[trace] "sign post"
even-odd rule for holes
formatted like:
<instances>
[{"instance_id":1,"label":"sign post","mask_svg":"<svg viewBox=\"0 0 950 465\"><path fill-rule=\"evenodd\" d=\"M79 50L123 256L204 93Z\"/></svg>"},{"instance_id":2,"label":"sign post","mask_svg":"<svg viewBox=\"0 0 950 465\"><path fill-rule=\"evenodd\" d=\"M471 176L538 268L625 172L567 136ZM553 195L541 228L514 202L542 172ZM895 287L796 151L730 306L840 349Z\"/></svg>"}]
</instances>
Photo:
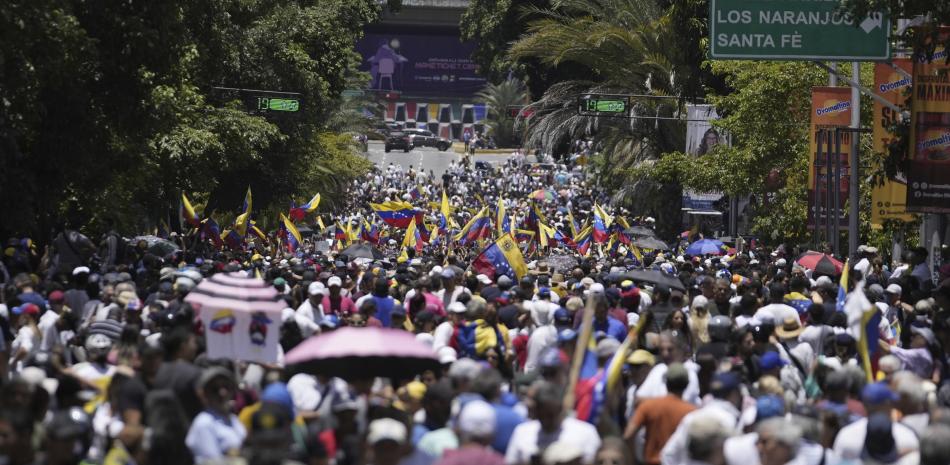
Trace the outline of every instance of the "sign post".
<instances>
[{"instance_id":1,"label":"sign post","mask_svg":"<svg viewBox=\"0 0 950 465\"><path fill-rule=\"evenodd\" d=\"M889 41L890 19L882 13L876 13L855 23L838 12L839 1L791 0L710 0L710 57L714 59L765 59L788 60L865 61L881 61L890 59L890 45Z\"/></svg>"}]
</instances>

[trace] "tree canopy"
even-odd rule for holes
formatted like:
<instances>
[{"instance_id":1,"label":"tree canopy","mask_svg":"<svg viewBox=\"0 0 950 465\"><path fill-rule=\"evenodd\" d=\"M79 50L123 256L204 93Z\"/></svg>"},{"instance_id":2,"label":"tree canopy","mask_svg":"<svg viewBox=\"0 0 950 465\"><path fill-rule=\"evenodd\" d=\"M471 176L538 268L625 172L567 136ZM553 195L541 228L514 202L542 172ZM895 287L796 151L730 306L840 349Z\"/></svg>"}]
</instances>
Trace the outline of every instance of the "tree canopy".
<instances>
[{"instance_id":1,"label":"tree canopy","mask_svg":"<svg viewBox=\"0 0 950 465\"><path fill-rule=\"evenodd\" d=\"M352 49L365 24L377 19L383 6L372 0L201 0L73 2L60 0L15 0L0 4L0 212L2 232L45 235L56 219L64 217L102 229L114 221L129 230L139 229L147 222L174 216L180 192L209 192L207 209L236 210L248 185L252 186L256 204L283 203L322 191L329 204L334 203L334 187L367 168L367 162L349 150L339 151L339 125L328 126L336 109L345 108L341 94L350 82L367 78L355 71L359 58ZM216 87L270 90L301 93L301 111L292 117L274 118L251 114L235 94L219 91Z\"/></svg>"}]
</instances>

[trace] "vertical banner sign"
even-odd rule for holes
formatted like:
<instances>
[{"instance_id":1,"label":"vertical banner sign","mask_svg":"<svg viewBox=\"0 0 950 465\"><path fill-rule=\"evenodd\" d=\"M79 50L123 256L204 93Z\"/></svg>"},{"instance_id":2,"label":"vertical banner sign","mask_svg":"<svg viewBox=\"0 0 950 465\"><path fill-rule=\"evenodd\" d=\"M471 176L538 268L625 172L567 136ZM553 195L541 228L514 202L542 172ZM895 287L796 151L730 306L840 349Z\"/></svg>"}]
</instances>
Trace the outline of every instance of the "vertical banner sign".
<instances>
[{"instance_id":1,"label":"vertical banner sign","mask_svg":"<svg viewBox=\"0 0 950 465\"><path fill-rule=\"evenodd\" d=\"M852 108L851 101L851 89L847 87L812 87L808 192L808 227L814 229L817 217L821 224L827 224L829 213L825 201L830 193L827 187L827 176L833 176L835 167L834 160L828 167L828 135L823 141L821 149L822 156L818 158L818 132L831 129L828 133L832 140L832 151L835 151L834 128L846 128L850 125ZM847 211L844 207L849 195L849 169L851 132L840 132L840 145L841 176L838 185L840 204L839 229L848 229Z\"/></svg>"},{"instance_id":2,"label":"vertical banner sign","mask_svg":"<svg viewBox=\"0 0 950 465\"><path fill-rule=\"evenodd\" d=\"M872 189L872 207L871 224L874 229L882 229L884 220L893 219L904 221L912 221L915 216L908 214L906 208L907 182L906 173L898 172L895 177L886 179L882 185L875 185ZM874 69L874 92L901 108L906 104L912 83L910 78L906 77L887 64L877 62ZM900 121L899 113L874 100L873 111L873 151L880 154L886 151L894 136L888 129ZM908 59L897 58L893 60L893 65L911 74L913 70L912 62Z\"/></svg>"},{"instance_id":3,"label":"vertical banner sign","mask_svg":"<svg viewBox=\"0 0 950 465\"><path fill-rule=\"evenodd\" d=\"M938 44L931 57L915 56L913 70L912 116L910 134L910 167L908 175L907 210L914 212L941 213L950 213L950 73L950 68L946 63L948 51ZM941 31L939 43L943 43L949 31Z\"/></svg>"},{"instance_id":4,"label":"vertical banner sign","mask_svg":"<svg viewBox=\"0 0 950 465\"><path fill-rule=\"evenodd\" d=\"M719 129L712 126L711 121L719 118L714 105L704 104L687 104L687 119L686 152L692 155L701 156L710 152L716 145L723 144L729 145L728 135L721 133ZM724 195L720 192L708 192L704 193L686 189L682 195L683 208L688 210L709 211L715 211L714 203L720 200Z\"/></svg>"}]
</instances>

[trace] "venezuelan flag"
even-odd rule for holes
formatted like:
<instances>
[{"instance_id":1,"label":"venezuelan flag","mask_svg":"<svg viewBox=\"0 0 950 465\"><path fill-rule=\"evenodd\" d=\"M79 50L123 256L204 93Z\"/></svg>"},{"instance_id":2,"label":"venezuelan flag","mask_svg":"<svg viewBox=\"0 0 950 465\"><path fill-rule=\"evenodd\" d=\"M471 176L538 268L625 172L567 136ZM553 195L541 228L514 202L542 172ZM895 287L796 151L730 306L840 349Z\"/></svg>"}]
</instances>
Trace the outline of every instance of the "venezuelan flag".
<instances>
[{"instance_id":1,"label":"venezuelan flag","mask_svg":"<svg viewBox=\"0 0 950 465\"><path fill-rule=\"evenodd\" d=\"M506 214L506 210L503 199L499 197L495 212L495 220L498 236L510 233L512 229L512 225L510 219Z\"/></svg>"},{"instance_id":2,"label":"venezuelan flag","mask_svg":"<svg viewBox=\"0 0 950 465\"><path fill-rule=\"evenodd\" d=\"M260 229L256 226L256 222L252 221L251 224L250 231L251 233L262 241L265 242L267 241L267 237L265 233Z\"/></svg>"},{"instance_id":3,"label":"venezuelan flag","mask_svg":"<svg viewBox=\"0 0 950 465\"><path fill-rule=\"evenodd\" d=\"M510 235L503 235L502 237L482 251L472 263L472 268L478 272L491 276L495 276L506 275L517 281L526 274L527 270L523 255Z\"/></svg>"},{"instance_id":4,"label":"venezuelan flag","mask_svg":"<svg viewBox=\"0 0 950 465\"><path fill-rule=\"evenodd\" d=\"M491 233L491 220L488 215L488 211L487 207L483 207L462 229L453 239L457 241L464 245L464 244L478 240L478 239L490 237Z\"/></svg>"},{"instance_id":5,"label":"venezuelan flag","mask_svg":"<svg viewBox=\"0 0 950 465\"><path fill-rule=\"evenodd\" d=\"M439 230L444 234L448 232L449 228L454 227L454 222L451 218L451 212L452 210L448 199L446 190L443 189L440 209L439 226Z\"/></svg>"},{"instance_id":6,"label":"venezuelan flag","mask_svg":"<svg viewBox=\"0 0 950 465\"><path fill-rule=\"evenodd\" d=\"M234 225L234 229L242 240L246 236L248 228L250 224L250 219L252 207L252 197L251 188L248 187L242 209L242 213L235 219Z\"/></svg>"},{"instance_id":7,"label":"venezuelan flag","mask_svg":"<svg viewBox=\"0 0 950 465\"><path fill-rule=\"evenodd\" d=\"M567 215L571 230L571 236L575 238L578 234L579 229L580 231L580 226L578 222L574 218L572 213L569 209Z\"/></svg>"},{"instance_id":8,"label":"venezuelan flag","mask_svg":"<svg viewBox=\"0 0 950 465\"><path fill-rule=\"evenodd\" d=\"M381 204L370 203L371 209L386 223L394 227L405 229L415 217L417 212L413 206L407 202L401 201L388 201Z\"/></svg>"},{"instance_id":9,"label":"venezuelan flag","mask_svg":"<svg viewBox=\"0 0 950 465\"><path fill-rule=\"evenodd\" d=\"M419 186L418 185L413 188L413 189L409 191L410 198L413 200L417 200L423 196L423 194Z\"/></svg>"},{"instance_id":10,"label":"venezuelan flag","mask_svg":"<svg viewBox=\"0 0 950 465\"><path fill-rule=\"evenodd\" d=\"M535 232L530 230L520 229L516 229L515 234L516 241L520 243L533 240L535 236Z\"/></svg>"},{"instance_id":11,"label":"venezuelan flag","mask_svg":"<svg viewBox=\"0 0 950 465\"><path fill-rule=\"evenodd\" d=\"M579 236L574 239L576 246L577 251L583 256L587 255L590 249L590 247L593 241L593 227L589 225L580 232Z\"/></svg>"},{"instance_id":12,"label":"venezuelan flag","mask_svg":"<svg viewBox=\"0 0 950 465\"><path fill-rule=\"evenodd\" d=\"M193 227L198 227L200 223L200 218L191 203L183 191L181 196L180 209L180 217L189 225Z\"/></svg>"},{"instance_id":13,"label":"venezuelan flag","mask_svg":"<svg viewBox=\"0 0 950 465\"><path fill-rule=\"evenodd\" d=\"M598 423L599 417L610 394L620 383L622 376L622 370L629 351L644 325L639 323L638 326L629 330L627 335L617 352L609 358L603 369L598 369L595 355L592 361L593 367L591 371L591 356L595 352L590 348L594 338L590 336L587 349L577 385L575 389L575 408L578 419L594 424ZM594 375L584 377L593 370ZM642 321L647 321L644 317Z\"/></svg>"},{"instance_id":14,"label":"venezuelan flag","mask_svg":"<svg viewBox=\"0 0 950 465\"><path fill-rule=\"evenodd\" d=\"M611 224L611 219L603 210L599 205L595 205L593 215L594 219L593 224L593 238L596 243L603 243L607 241L609 237L609 228Z\"/></svg>"},{"instance_id":15,"label":"venezuelan flag","mask_svg":"<svg viewBox=\"0 0 950 465\"><path fill-rule=\"evenodd\" d=\"M417 253L421 252L424 242L421 237L418 229L416 226L416 219L413 217L405 233L403 241L401 246L404 248L414 248Z\"/></svg>"},{"instance_id":16,"label":"venezuelan flag","mask_svg":"<svg viewBox=\"0 0 950 465\"><path fill-rule=\"evenodd\" d=\"M289 252L294 253L299 248L302 243L302 238L297 228L289 218L283 214L280 214L283 225L287 232L287 242L286 244Z\"/></svg>"},{"instance_id":17,"label":"venezuelan flag","mask_svg":"<svg viewBox=\"0 0 950 465\"><path fill-rule=\"evenodd\" d=\"M221 237L225 243L233 250L242 250L244 247L244 237L236 231L232 229L228 229L223 232Z\"/></svg>"},{"instance_id":18,"label":"venezuelan flag","mask_svg":"<svg viewBox=\"0 0 950 465\"><path fill-rule=\"evenodd\" d=\"M361 231L361 238L362 240L376 244L378 244L380 239L380 235L378 227L374 224L370 224L365 220L363 220L363 227Z\"/></svg>"},{"instance_id":19,"label":"venezuelan flag","mask_svg":"<svg viewBox=\"0 0 950 465\"><path fill-rule=\"evenodd\" d=\"M312 213L316 210L321 200L321 196L318 192L310 201L298 207L292 206L289 213L290 218L294 221L301 221L307 214Z\"/></svg>"},{"instance_id":20,"label":"venezuelan flag","mask_svg":"<svg viewBox=\"0 0 950 465\"><path fill-rule=\"evenodd\" d=\"M857 339L857 348L863 366L867 381L872 383L876 378L876 368L879 349L880 329L882 314L867 298L864 292L864 281L857 283L854 290L847 297L844 310L847 315L851 332Z\"/></svg>"},{"instance_id":21,"label":"venezuelan flag","mask_svg":"<svg viewBox=\"0 0 950 465\"><path fill-rule=\"evenodd\" d=\"M836 310L840 312L845 310L845 305L847 296L847 292L849 276L849 259L848 257L843 268L839 283L839 287L836 302Z\"/></svg>"},{"instance_id":22,"label":"venezuelan flag","mask_svg":"<svg viewBox=\"0 0 950 465\"><path fill-rule=\"evenodd\" d=\"M224 244L221 236L222 236L219 226L213 218L209 217L202 221L200 228L201 239L204 240L210 238L214 244L216 248L221 248Z\"/></svg>"}]
</instances>

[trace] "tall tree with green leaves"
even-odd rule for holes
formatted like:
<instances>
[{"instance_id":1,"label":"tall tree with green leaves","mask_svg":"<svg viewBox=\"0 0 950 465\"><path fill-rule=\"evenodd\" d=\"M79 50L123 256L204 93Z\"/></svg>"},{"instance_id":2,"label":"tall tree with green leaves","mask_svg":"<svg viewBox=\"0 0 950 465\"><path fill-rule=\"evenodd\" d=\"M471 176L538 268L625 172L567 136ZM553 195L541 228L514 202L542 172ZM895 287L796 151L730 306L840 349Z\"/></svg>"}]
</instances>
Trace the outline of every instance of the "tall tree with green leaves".
<instances>
[{"instance_id":1,"label":"tall tree with green leaves","mask_svg":"<svg viewBox=\"0 0 950 465\"><path fill-rule=\"evenodd\" d=\"M486 104L488 108L487 126L491 129L489 133L500 147L513 147L521 145L520 134L515 125L517 119L509 114L509 109L523 107L527 102L527 93L523 84L513 77L498 84L489 84L477 95L478 99Z\"/></svg>"}]
</instances>

